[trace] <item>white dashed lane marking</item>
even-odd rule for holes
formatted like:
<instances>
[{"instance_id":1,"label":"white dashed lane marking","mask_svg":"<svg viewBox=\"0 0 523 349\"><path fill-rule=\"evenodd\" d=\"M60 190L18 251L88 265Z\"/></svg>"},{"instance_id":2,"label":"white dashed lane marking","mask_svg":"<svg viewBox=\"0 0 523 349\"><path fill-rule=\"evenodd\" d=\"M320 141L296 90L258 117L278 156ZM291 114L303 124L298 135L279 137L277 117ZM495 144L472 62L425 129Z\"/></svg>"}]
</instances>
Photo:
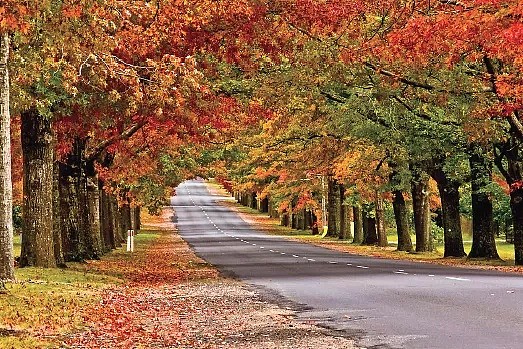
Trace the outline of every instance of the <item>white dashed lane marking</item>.
<instances>
[{"instance_id":1,"label":"white dashed lane marking","mask_svg":"<svg viewBox=\"0 0 523 349\"><path fill-rule=\"evenodd\" d=\"M458 281L470 281L472 280L464 278L456 277L445 277L446 279Z\"/></svg>"}]
</instances>

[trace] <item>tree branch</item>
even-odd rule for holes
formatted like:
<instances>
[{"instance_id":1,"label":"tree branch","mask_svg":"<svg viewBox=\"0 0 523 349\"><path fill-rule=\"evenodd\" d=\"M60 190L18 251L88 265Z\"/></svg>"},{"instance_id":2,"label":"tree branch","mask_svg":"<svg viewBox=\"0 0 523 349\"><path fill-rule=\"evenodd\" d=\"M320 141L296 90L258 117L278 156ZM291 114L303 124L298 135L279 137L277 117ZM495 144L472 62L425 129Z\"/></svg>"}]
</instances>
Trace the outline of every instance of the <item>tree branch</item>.
<instances>
[{"instance_id":1,"label":"tree branch","mask_svg":"<svg viewBox=\"0 0 523 349\"><path fill-rule=\"evenodd\" d=\"M448 93L454 95L472 95L482 93L495 92L491 89L484 89L480 91L464 91L448 90L443 88L439 88L433 85L410 79L406 77L396 73L381 68L374 64L369 62L365 62L364 65L374 71L375 73L392 78L405 84L409 86L423 89L428 91L432 91L442 93Z\"/></svg>"},{"instance_id":2,"label":"tree branch","mask_svg":"<svg viewBox=\"0 0 523 349\"><path fill-rule=\"evenodd\" d=\"M86 161L94 161L106 148L115 143L122 140L127 140L137 132L144 126L147 124L147 121L142 121L131 126L120 134L109 138L104 140L93 148L90 152L86 154Z\"/></svg>"},{"instance_id":3,"label":"tree branch","mask_svg":"<svg viewBox=\"0 0 523 349\"><path fill-rule=\"evenodd\" d=\"M491 88L494 93L499 101L502 102L501 96L499 96L496 84L496 79L497 81L495 69L491 59L486 55L483 57L483 61L488 74L489 74L489 80L491 84ZM517 134L520 139L523 139L523 125L520 120L519 116L519 112L517 110L513 112L508 116L508 121L509 123Z\"/></svg>"},{"instance_id":4,"label":"tree branch","mask_svg":"<svg viewBox=\"0 0 523 349\"><path fill-rule=\"evenodd\" d=\"M320 94L324 95L326 98L332 101L342 104L346 103L346 100L343 99L339 97L333 95L325 91L320 91Z\"/></svg>"},{"instance_id":5,"label":"tree branch","mask_svg":"<svg viewBox=\"0 0 523 349\"><path fill-rule=\"evenodd\" d=\"M399 97L397 96L392 96L392 98L402 105L404 107L410 112L416 116L428 121L441 124L441 125L452 126L461 127L460 123L451 121L437 121L433 119L430 115L424 113L420 113L418 112L412 107Z\"/></svg>"},{"instance_id":6,"label":"tree branch","mask_svg":"<svg viewBox=\"0 0 523 349\"><path fill-rule=\"evenodd\" d=\"M513 182L512 177L509 173L507 169L504 168L503 163L503 158L506 154L505 155L506 151L503 149L499 149L500 148L500 146L495 144L494 145L493 149L494 153L494 162L496 166L507 182ZM498 148L499 152L498 151L497 152Z\"/></svg>"},{"instance_id":7,"label":"tree branch","mask_svg":"<svg viewBox=\"0 0 523 349\"><path fill-rule=\"evenodd\" d=\"M393 78L406 84L410 86L416 87L431 91L436 90L434 86L416 81L403 77L397 74L387 70L382 69L375 65L369 62L365 62L364 65L373 70L377 73L385 76Z\"/></svg>"}]
</instances>

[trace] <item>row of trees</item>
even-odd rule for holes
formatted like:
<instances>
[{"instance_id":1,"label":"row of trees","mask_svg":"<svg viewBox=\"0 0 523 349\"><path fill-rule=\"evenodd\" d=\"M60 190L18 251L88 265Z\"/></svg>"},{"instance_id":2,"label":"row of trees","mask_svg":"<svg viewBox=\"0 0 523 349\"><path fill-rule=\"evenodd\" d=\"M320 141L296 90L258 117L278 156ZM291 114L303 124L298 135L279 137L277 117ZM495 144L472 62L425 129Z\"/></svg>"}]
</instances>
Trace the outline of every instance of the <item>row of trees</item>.
<instances>
[{"instance_id":1,"label":"row of trees","mask_svg":"<svg viewBox=\"0 0 523 349\"><path fill-rule=\"evenodd\" d=\"M469 258L499 259L495 244L494 210L509 196L514 238L516 264L523 264L523 194L520 151L523 137L520 115L521 62L517 53L522 44L521 25L522 5L516 1L434 1L408 2L356 1L318 2L296 1L291 9L281 5L274 12L287 37L284 58L267 57L262 68L248 75L242 70L229 67L223 71L229 77L221 86L224 93L260 101L273 111L266 122L243 130L237 142L229 145L244 159L224 177L232 179L235 190L270 197L282 210L294 214L307 207L318 213L321 199L320 176L329 182L329 232L344 235L342 227L348 213L343 207L360 206L368 211L368 206L359 203L374 203L377 231L367 242L384 245L386 241L381 216L382 200L390 200L394 206L400 251L413 249L408 233L406 201L412 200L417 251L430 251L430 196L429 179L434 179L441 204L446 256L461 257L465 255L460 222L460 202L469 201L473 225L473 244ZM469 193L470 197L459 197L463 193Z\"/></svg>"},{"instance_id":2,"label":"row of trees","mask_svg":"<svg viewBox=\"0 0 523 349\"><path fill-rule=\"evenodd\" d=\"M13 278L9 121L14 126L13 174L23 174L23 195L15 195L23 204L23 249L20 265L52 266L62 263L54 243L72 241L81 244L74 234L86 235L93 217L104 216L106 202L157 207L169 188L207 167L212 174L233 180L238 190L258 190L261 196L270 195L281 209L307 207L317 210L319 178L328 178L332 201L351 200L372 202L393 198L400 220L407 192L413 200L419 249L425 250L429 176L437 182L443 209L446 255L463 256L457 206L461 186L471 186L471 209L474 220L474 257L497 258L492 231L492 179L505 179L513 215L516 264L523 264L523 191L520 154L523 126L519 117L521 106L521 4L517 1L471 0L459 1L326 1L292 0L192 1L40 0L27 3L12 0L0 4L0 76L1 146L0 280ZM81 252L75 258L94 258L98 254ZM93 234L102 240L106 230Z\"/></svg>"},{"instance_id":3,"label":"row of trees","mask_svg":"<svg viewBox=\"0 0 523 349\"><path fill-rule=\"evenodd\" d=\"M213 137L213 133L222 128L222 108L231 103L228 98L214 94L207 85L202 67L195 56L208 52L218 59L224 54L216 44L229 31L220 27L225 23L239 27L245 23L244 7L240 7L226 19L223 14L225 4L210 2L146 1L112 1L41 0L29 2L5 1L0 4L0 107L1 115L0 208L0 280L14 279L12 204L22 206L22 249L19 266L62 267L65 262L95 258L118 246L128 227L138 227L136 208L143 205L155 213L175 186L197 171L201 145Z\"/></svg>"}]
</instances>

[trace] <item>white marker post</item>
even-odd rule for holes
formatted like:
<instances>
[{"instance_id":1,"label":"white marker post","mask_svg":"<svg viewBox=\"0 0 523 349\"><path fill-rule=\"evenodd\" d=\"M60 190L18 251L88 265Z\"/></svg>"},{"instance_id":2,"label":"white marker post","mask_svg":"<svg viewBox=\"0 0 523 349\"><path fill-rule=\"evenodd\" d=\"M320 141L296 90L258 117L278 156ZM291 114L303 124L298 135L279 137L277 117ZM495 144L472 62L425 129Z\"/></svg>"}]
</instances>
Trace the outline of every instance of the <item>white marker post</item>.
<instances>
[{"instance_id":1,"label":"white marker post","mask_svg":"<svg viewBox=\"0 0 523 349\"><path fill-rule=\"evenodd\" d=\"M127 239L127 252L134 252L134 230L128 230Z\"/></svg>"}]
</instances>

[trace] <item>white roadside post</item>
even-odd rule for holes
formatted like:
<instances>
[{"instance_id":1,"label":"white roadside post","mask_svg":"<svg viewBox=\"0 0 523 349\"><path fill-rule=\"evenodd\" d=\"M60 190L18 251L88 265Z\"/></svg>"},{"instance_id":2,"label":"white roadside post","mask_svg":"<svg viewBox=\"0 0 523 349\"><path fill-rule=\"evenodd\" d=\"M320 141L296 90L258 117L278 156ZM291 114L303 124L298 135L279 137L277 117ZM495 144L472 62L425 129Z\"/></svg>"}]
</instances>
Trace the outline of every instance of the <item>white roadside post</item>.
<instances>
[{"instance_id":1,"label":"white roadside post","mask_svg":"<svg viewBox=\"0 0 523 349\"><path fill-rule=\"evenodd\" d=\"M127 231L127 252L134 252L134 230L131 229Z\"/></svg>"}]
</instances>

